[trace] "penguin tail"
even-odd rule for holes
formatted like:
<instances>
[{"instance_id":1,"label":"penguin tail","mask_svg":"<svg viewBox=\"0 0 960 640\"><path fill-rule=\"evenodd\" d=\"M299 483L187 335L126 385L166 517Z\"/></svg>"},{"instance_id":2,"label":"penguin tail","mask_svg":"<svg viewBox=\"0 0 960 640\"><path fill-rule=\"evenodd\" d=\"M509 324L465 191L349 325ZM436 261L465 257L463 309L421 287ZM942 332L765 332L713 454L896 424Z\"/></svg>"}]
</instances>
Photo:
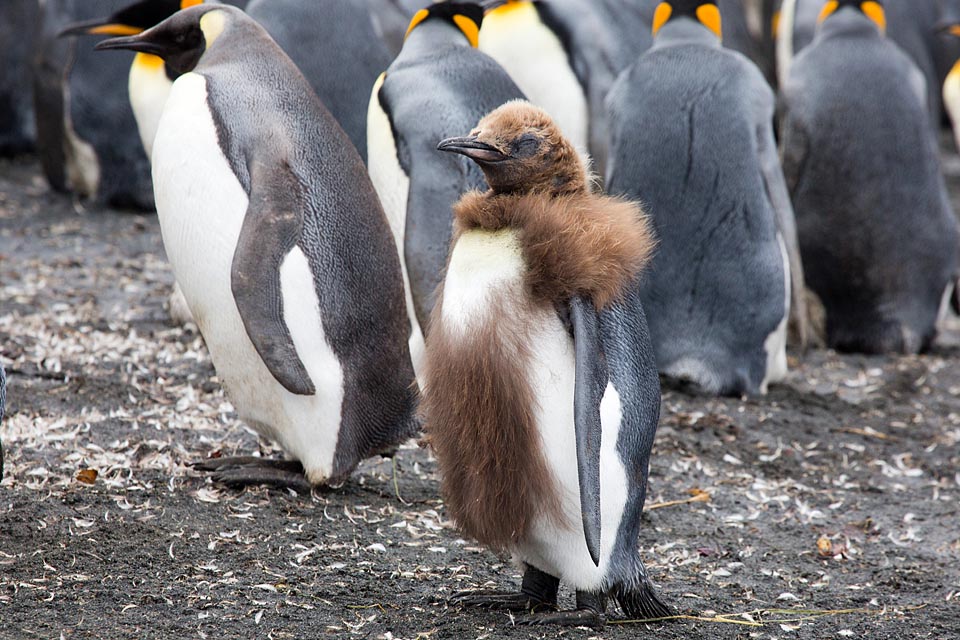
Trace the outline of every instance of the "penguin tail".
<instances>
[{"instance_id":1,"label":"penguin tail","mask_svg":"<svg viewBox=\"0 0 960 640\"><path fill-rule=\"evenodd\" d=\"M677 613L674 608L664 603L660 598L653 585L646 576L641 576L635 584L629 585L619 585L614 591L614 596L627 617L634 620L653 620L674 617Z\"/></svg>"}]
</instances>

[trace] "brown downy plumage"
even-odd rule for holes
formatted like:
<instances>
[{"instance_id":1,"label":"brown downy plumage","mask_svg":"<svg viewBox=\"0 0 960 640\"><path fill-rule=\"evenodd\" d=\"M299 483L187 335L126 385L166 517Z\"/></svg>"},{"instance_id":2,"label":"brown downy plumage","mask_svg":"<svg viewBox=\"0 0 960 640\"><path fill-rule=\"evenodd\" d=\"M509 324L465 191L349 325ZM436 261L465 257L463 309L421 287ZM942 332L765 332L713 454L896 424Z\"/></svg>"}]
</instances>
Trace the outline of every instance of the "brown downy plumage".
<instances>
[{"instance_id":1,"label":"brown downy plumage","mask_svg":"<svg viewBox=\"0 0 960 640\"><path fill-rule=\"evenodd\" d=\"M545 112L524 102L511 102L488 114L469 137L444 141L439 148L461 153L477 161L486 174L491 191L466 193L455 206L454 246L466 232L514 230L525 268L521 287L504 289L488 299L484 317L465 330L444 326L442 286L438 294L427 340L424 394L421 409L430 443L437 456L442 477L442 492L450 514L466 534L495 549L503 549L525 538L533 521L544 515L565 526L556 484L543 456L535 414L537 399L529 383L530 337L541 325L537 320L578 294L590 297L599 310L618 299L649 260L655 243L645 217L638 204L590 193L585 165Z\"/></svg>"}]
</instances>

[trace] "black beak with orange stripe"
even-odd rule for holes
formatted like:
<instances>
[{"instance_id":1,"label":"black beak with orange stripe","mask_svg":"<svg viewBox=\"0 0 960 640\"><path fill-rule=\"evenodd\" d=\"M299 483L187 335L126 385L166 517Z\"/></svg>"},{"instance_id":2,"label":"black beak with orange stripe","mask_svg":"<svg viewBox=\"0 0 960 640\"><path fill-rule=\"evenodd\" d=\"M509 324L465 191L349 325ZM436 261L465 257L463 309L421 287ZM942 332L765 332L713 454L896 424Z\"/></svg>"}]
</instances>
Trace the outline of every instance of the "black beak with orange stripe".
<instances>
[{"instance_id":1,"label":"black beak with orange stripe","mask_svg":"<svg viewBox=\"0 0 960 640\"><path fill-rule=\"evenodd\" d=\"M200 3L204 0L142 0L126 7L105 18L101 18L70 24L58 33L58 37L74 35L99 35L122 36L136 35L158 24L178 11Z\"/></svg>"},{"instance_id":2,"label":"black beak with orange stripe","mask_svg":"<svg viewBox=\"0 0 960 640\"><path fill-rule=\"evenodd\" d=\"M656 36L661 28L669 21L681 17L687 17L701 24L715 34L718 38L722 38L722 22L719 8L715 0L665 0L656 7L652 27L653 35Z\"/></svg>"},{"instance_id":3,"label":"black beak with orange stripe","mask_svg":"<svg viewBox=\"0 0 960 640\"><path fill-rule=\"evenodd\" d=\"M882 0L829 0L824 3L818 18L818 23L821 23L841 9L846 7L850 7L859 11L876 24L880 31L885 33L887 22Z\"/></svg>"}]
</instances>

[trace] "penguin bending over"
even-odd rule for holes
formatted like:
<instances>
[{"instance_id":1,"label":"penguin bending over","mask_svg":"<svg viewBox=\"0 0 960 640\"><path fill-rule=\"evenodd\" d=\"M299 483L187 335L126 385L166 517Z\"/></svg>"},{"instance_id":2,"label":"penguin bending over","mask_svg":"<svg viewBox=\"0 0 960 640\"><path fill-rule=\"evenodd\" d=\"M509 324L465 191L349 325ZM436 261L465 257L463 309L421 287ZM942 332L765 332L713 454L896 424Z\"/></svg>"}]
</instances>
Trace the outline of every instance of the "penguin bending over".
<instances>
[{"instance_id":1,"label":"penguin bending over","mask_svg":"<svg viewBox=\"0 0 960 640\"><path fill-rule=\"evenodd\" d=\"M792 197L807 280L825 306L828 346L842 351L914 353L928 348L936 335L937 320L954 285L958 269L958 230L941 171L924 96L921 72L895 43L883 35L884 14L882 3L842 0L825 4L815 40L796 57L783 84L781 139L784 174Z\"/></svg>"},{"instance_id":2,"label":"penguin bending over","mask_svg":"<svg viewBox=\"0 0 960 640\"><path fill-rule=\"evenodd\" d=\"M475 49L483 12L478 4L462 2L443 2L417 12L411 23L401 53L377 82L370 97L368 113L368 170L391 224L401 256L407 283L409 314L413 328L410 347L417 367L423 350L423 340L450 245L452 222L451 207L464 192L484 186L483 173L467 159L436 153L436 141L468 130L485 114L504 103L524 96L506 73L492 58Z\"/></svg>"},{"instance_id":3,"label":"penguin bending over","mask_svg":"<svg viewBox=\"0 0 960 640\"><path fill-rule=\"evenodd\" d=\"M153 168L159 218L166 251L219 375L240 416L264 436L276 439L301 465L312 485L341 482L363 458L392 449L418 430L413 414L416 389L408 348L400 270L390 230L359 155L295 66L259 25L240 10L226 5L201 5L181 11L142 34L100 42L100 49L123 48L158 55L178 73L154 141ZM278 474L241 468L230 471L229 481L266 482Z\"/></svg>"},{"instance_id":4,"label":"penguin bending over","mask_svg":"<svg viewBox=\"0 0 960 640\"><path fill-rule=\"evenodd\" d=\"M721 16L714 0L669 0L658 5L653 25L655 44L622 74L608 97L612 137L607 185L609 192L641 201L648 208L660 245L640 288L661 373L694 382L707 392L733 395L765 393L769 382L781 380L787 372L786 337L792 299L799 308L800 335L804 333L801 295L803 287L793 214L780 167L773 130L774 96L759 69L742 54L720 46Z\"/></svg>"},{"instance_id":5,"label":"penguin bending over","mask_svg":"<svg viewBox=\"0 0 960 640\"><path fill-rule=\"evenodd\" d=\"M483 118L469 136L442 140L437 149L466 155L482 168L491 190L466 194L455 206L455 240L427 339L427 356L422 410L428 437L438 459L446 507L463 532L495 550L509 550L526 566L521 593L465 593L455 598L461 604L529 611L555 608L559 582L568 582L577 592L577 610L524 617L518 622L601 625L607 597L613 595L629 617L653 618L670 614L655 592L639 556L638 537L650 455L659 416L659 384L643 311L632 280L647 261L654 244L642 213L636 203L590 194L586 170L574 148L544 111L520 100L504 105Z\"/></svg>"}]
</instances>

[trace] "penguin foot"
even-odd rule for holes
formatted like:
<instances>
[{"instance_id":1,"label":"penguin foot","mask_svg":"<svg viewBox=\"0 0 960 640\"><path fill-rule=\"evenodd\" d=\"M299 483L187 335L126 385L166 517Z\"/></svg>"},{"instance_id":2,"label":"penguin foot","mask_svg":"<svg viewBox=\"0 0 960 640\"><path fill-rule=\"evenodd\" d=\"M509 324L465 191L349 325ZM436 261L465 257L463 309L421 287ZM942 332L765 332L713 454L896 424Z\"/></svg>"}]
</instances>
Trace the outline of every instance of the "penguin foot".
<instances>
[{"instance_id":1,"label":"penguin foot","mask_svg":"<svg viewBox=\"0 0 960 640\"><path fill-rule=\"evenodd\" d=\"M547 611L555 609L555 604L541 600L534 596L521 592L473 591L464 591L453 594L448 603L464 607L473 607L530 613L535 612Z\"/></svg>"},{"instance_id":2,"label":"penguin foot","mask_svg":"<svg viewBox=\"0 0 960 640\"><path fill-rule=\"evenodd\" d=\"M604 594L581 591L576 591L576 609L568 611L557 611L530 615L515 619L513 624L530 626L555 625L575 627L590 627L596 629L603 629L606 619L604 612L606 608L606 598Z\"/></svg>"},{"instance_id":3,"label":"penguin foot","mask_svg":"<svg viewBox=\"0 0 960 640\"><path fill-rule=\"evenodd\" d=\"M196 463L192 466L197 470L211 472L214 481L235 489L251 486L266 486L281 489L292 489L300 493L309 493L312 487L305 477L302 463L295 461L269 459L247 456L237 456L211 459Z\"/></svg>"},{"instance_id":4,"label":"penguin foot","mask_svg":"<svg viewBox=\"0 0 960 640\"><path fill-rule=\"evenodd\" d=\"M463 591L453 595L449 602L459 605L530 613L555 610L559 588L559 579L530 565L526 565L520 592L474 591Z\"/></svg>"}]
</instances>

